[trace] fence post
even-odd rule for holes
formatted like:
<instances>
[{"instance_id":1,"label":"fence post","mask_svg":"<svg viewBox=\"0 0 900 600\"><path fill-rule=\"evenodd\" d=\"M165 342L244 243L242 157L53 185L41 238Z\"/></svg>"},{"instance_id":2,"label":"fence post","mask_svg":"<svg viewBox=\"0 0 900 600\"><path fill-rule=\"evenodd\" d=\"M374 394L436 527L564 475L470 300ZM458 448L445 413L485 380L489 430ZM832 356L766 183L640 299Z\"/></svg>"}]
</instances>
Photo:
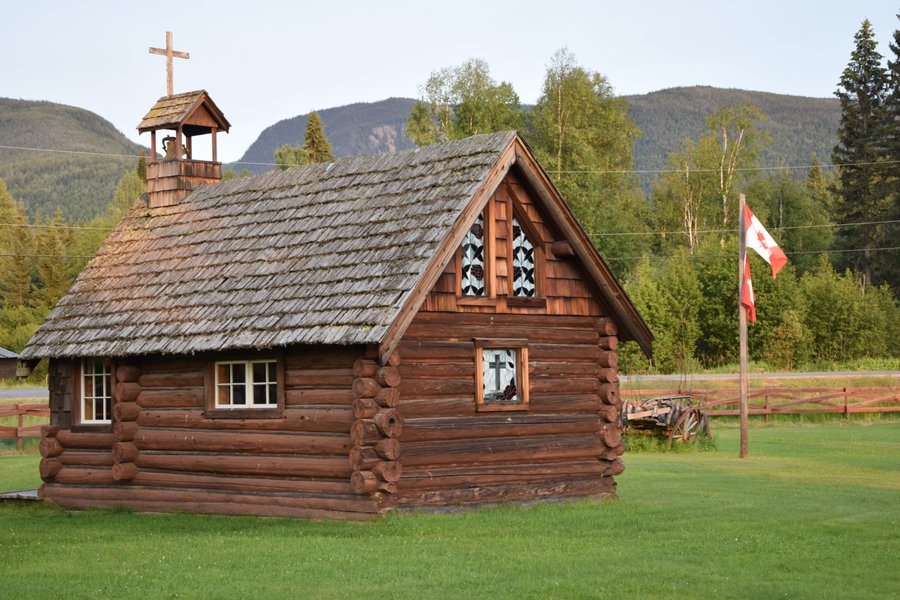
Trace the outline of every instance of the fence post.
<instances>
[{"instance_id":1,"label":"fence post","mask_svg":"<svg viewBox=\"0 0 900 600\"><path fill-rule=\"evenodd\" d=\"M843 388L844 394L844 414L845 420L849 420L849 394L846 387Z\"/></svg>"},{"instance_id":2,"label":"fence post","mask_svg":"<svg viewBox=\"0 0 900 600\"><path fill-rule=\"evenodd\" d=\"M768 394L766 393L764 397L764 423L768 424L769 422L769 409Z\"/></svg>"},{"instance_id":3,"label":"fence post","mask_svg":"<svg viewBox=\"0 0 900 600\"><path fill-rule=\"evenodd\" d=\"M24 412L22 409L21 404L16 404L16 408L18 412L18 425L16 433L16 446L19 451L23 450L23 439L21 435L21 431L24 426Z\"/></svg>"}]
</instances>

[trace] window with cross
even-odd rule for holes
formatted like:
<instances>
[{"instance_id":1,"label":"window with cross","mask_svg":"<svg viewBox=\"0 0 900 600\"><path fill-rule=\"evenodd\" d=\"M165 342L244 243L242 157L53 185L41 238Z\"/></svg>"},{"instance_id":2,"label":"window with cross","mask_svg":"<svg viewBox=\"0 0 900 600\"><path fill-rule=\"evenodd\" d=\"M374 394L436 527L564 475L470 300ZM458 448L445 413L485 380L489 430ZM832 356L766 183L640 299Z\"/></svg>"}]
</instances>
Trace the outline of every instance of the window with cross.
<instances>
[{"instance_id":1,"label":"window with cross","mask_svg":"<svg viewBox=\"0 0 900 600\"><path fill-rule=\"evenodd\" d=\"M528 407L528 399L527 347L524 340L494 340L476 339L476 405L479 410L522 410Z\"/></svg>"}]
</instances>

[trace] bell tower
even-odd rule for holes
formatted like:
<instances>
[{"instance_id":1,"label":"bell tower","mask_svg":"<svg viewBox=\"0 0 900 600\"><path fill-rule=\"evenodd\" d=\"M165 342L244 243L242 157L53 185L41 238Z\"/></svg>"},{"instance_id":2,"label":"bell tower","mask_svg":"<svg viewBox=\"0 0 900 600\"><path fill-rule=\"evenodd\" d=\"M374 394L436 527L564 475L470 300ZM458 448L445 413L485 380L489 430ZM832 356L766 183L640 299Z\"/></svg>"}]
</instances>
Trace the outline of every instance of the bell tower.
<instances>
[{"instance_id":1,"label":"bell tower","mask_svg":"<svg viewBox=\"0 0 900 600\"><path fill-rule=\"evenodd\" d=\"M173 94L172 83L172 57L188 59L189 54L172 50L172 32L167 32L167 49L150 48L150 53L167 55L167 95L159 99L145 116L137 128L139 133L151 132L151 151L147 171L149 208L176 205L200 184L219 182L222 175L221 163L217 161L216 135L220 131L229 132L230 124L205 90L177 94ZM193 158L195 137L210 135L211 151L211 160L197 160ZM161 140L161 147L157 146L157 132L163 130L168 133ZM157 157L161 148L162 158Z\"/></svg>"}]
</instances>

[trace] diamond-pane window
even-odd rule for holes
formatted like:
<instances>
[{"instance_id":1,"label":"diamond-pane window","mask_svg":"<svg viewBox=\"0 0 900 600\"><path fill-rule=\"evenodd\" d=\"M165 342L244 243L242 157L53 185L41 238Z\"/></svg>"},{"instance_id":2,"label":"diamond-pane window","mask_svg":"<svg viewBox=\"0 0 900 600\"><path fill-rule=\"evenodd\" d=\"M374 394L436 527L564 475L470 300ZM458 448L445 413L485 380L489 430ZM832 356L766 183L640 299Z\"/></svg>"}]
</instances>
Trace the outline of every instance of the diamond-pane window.
<instances>
[{"instance_id":1,"label":"diamond-pane window","mask_svg":"<svg viewBox=\"0 0 900 600\"><path fill-rule=\"evenodd\" d=\"M464 238L461 245L461 291L464 296L484 296L486 292L485 267L485 250L484 219L483 215L479 215Z\"/></svg>"},{"instance_id":2,"label":"diamond-pane window","mask_svg":"<svg viewBox=\"0 0 900 600\"><path fill-rule=\"evenodd\" d=\"M535 293L535 250L533 245L528 239L523 229L514 217L512 221L513 229L512 251L513 273L513 291L515 297L533 297Z\"/></svg>"}]
</instances>

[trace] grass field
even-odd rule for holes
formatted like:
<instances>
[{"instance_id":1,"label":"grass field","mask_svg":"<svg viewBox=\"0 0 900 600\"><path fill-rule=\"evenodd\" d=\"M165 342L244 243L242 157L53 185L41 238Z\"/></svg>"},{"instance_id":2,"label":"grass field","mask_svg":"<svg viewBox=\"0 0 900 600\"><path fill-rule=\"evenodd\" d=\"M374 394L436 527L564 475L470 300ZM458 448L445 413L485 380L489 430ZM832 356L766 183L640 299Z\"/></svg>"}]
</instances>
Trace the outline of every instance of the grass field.
<instances>
[{"instance_id":1,"label":"grass field","mask_svg":"<svg viewBox=\"0 0 900 600\"><path fill-rule=\"evenodd\" d=\"M404 515L366 524L182 515L149 515L96 511L73 514L38 505L0 504L0 564L4 573L0 597L111 598L115 597L204 598L264 596L270 598L449 598L472 597L527 598L894 598L900 590L900 421L855 424L833 423L751 428L749 460L737 459L738 429L729 426L716 429L718 451L628 454L626 471L619 479L619 501L600 504L581 503L520 508L511 506L450 515ZM23 455L8 451L0 455L0 489L36 480L37 457L33 448Z\"/></svg>"}]
</instances>

